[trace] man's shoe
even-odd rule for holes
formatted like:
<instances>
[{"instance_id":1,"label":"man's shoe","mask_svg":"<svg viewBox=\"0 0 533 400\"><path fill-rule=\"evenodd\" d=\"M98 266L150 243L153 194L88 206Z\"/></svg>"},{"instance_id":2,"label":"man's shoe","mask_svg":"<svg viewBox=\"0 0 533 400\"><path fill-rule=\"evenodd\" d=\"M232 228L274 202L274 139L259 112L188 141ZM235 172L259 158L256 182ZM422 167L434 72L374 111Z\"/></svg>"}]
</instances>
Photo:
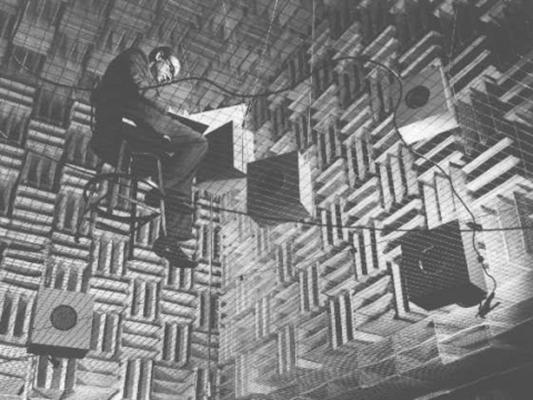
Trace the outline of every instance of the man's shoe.
<instances>
[{"instance_id":1,"label":"man's shoe","mask_svg":"<svg viewBox=\"0 0 533 400\"><path fill-rule=\"evenodd\" d=\"M153 246L153 251L159 256L168 260L171 265L179 268L190 269L194 268L199 264L188 257L181 249L178 245L174 243L167 237L162 236L157 238Z\"/></svg>"},{"instance_id":2,"label":"man's shoe","mask_svg":"<svg viewBox=\"0 0 533 400\"><path fill-rule=\"evenodd\" d=\"M173 201L169 202L168 197L167 198L166 208L170 210L171 208L173 212L178 212L182 213L191 214L195 211L193 206L182 201L175 202ZM157 189L152 189L147 192L145 196L144 203L149 206L156 208L160 206L160 201L162 198L161 192Z\"/></svg>"}]
</instances>

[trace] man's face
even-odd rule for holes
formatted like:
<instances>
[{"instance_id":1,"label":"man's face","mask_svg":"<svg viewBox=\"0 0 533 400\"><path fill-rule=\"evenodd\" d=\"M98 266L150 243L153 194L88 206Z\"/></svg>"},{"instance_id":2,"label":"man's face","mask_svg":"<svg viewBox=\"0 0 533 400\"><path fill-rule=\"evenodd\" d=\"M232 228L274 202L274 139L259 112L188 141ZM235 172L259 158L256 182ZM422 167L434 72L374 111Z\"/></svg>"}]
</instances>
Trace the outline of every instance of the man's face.
<instances>
[{"instance_id":1,"label":"man's face","mask_svg":"<svg viewBox=\"0 0 533 400\"><path fill-rule=\"evenodd\" d=\"M151 71L154 77L159 84L171 81L174 75L173 72L173 68L172 64L167 60L162 58L155 61L152 67Z\"/></svg>"}]
</instances>

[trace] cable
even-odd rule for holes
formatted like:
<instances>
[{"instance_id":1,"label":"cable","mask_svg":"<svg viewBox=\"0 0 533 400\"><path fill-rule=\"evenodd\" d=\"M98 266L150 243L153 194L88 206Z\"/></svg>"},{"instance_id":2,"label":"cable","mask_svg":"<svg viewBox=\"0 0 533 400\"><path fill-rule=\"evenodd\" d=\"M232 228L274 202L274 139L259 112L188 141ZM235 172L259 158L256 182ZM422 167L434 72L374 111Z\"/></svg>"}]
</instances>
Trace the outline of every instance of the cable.
<instances>
[{"instance_id":1,"label":"cable","mask_svg":"<svg viewBox=\"0 0 533 400\"><path fill-rule=\"evenodd\" d=\"M356 230L370 230L377 231L398 232L431 231L431 229L416 229L412 228L408 229L396 228L392 229L386 228L380 228L364 225L356 226L350 225L326 224L316 221L301 219L296 219L292 220L288 219L261 215L260 218L283 223L296 223L304 225L333 228L340 228ZM483 230L489 232L503 231L526 230L533 229L533 225L531 226L518 226L495 228L489 228ZM218 207L218 210L230 213L243 215L252 217L254 216L246 212L237 210ZM460 229L459 232L472 232L477 231L474 229Z\"/></svg>"},{"instance_id":2,"label":"cable","mask_svg":"<svg viewBox=\"0 0 533 400\"><path fill-rule=\"evenodd\" d=\"M208 78L196 76L174 79L168 82L159 83L147 86L139 87L139 90L147 90L160 88L173 85L184 82L193 81L198 81L205 82L232 96L240 98L257 98L280 94L293 89L297 87L308 79L312 77L312 72L290 85L274 90L269 90L253 94L250 93L238 92L228 89L216 82ZM32 74L35 78L48 84L68 89L92 92L95 88L77 86L58 83L46 78L40 76L21 63L16 57L13 57L17 64ZM363 61L375 64L387 70L397 76L401 81L401 78L389 67L366 56L343 56L332 59L331 61L336 62L347 60Z\"/></svg>"},{"instance_id":3,"label":"cable","mask_svg":"<svg viewBox=\"0 0 533 400\"><path fill-rule=\"evenodd\" d=\"M472 227L472 245L477 256L477 260L481 266L484 272L493 282L493 289L489 295L495 293L497 286L497 282L493 275L489 272L487 267L484 263L484 258L477 247L476 236L476 232L482 229L481 225L478 224L475 215L457 191L450 175L436 162L415 150L413 146L407 142L400 132L397 121L397 114L403 99L403 81L399 74L394 71L388 66L371 58L359 57L347 57L350 58L356 58L362 61L365 61L383 68L393 75L399 86L398 90L399 94L392 112L392 121L395 133L404 145L412 154L421 158L438 168L447 180L449 181L452 192L457 198L471 217L472 221L470 226ZM346 57L342 57L340 58L334 59L334 61L339 61Z\"/></svg>"},{"instance_id":4,"label":"cable","mask_svg":"<svg viewBox=\"0 0 533 400\"><path fill-rule=\"evenodd\" d=\"M308 103L306 120L307 127L307 131L311 133L312 131L312 106L313 102L314 68L315 67L314 62L315 53L314 48L316 36L316 0L312 0L312 10L311 39L311 46L309 78L310 78L310 84L308 96Z\"/></svg>"},{"instance_id":5,"label":"cable","mask_svg":"<svg viewBox=\"0 0 533 400\"><path fill-rule=\"evenodd\" d=\"M260 215L261 219L262 219L284 223L296 223L313 226L336 228L343 228L353 230L372 230L377 231L400 232L425 231L432 231L429 229L422 229L380 228L364 225L353 226L353 225L326 224L316 221L301 219L291 219ZM486 232L526 230L533 229L533 226L509 226L511 227L490 228L482 229ZM218 210L238 215L242 215L254 217L254 215L244 211L219 207L217 207ZM80 167L72 164L67 164L68 168L72 168L81 172L88 173L87 168ZM58 160L44 154L30 150L28 151L55 162L59 162ZM476 232L480 230L472 227L472 229L460 229L460 232ZM126 199L130 199L126 196L119 194L119 197ZM117 186L129 186L126 184L116 183ZM141 203L139 205L146 207L148 207Z\"/></svg>"},{"instance_id":6,"label":"cable","mask_svg":"<svg viewBox=\"0 0 533 400\"><path fill-rule=\"evenodd\" d=\"M18 357L6 359L7 360L0 361L0 365L9 363L19 361L23 361L27 360L27 359L32 357L32 355L26 355L24 356Z\"/></svg>"},{"instance_id":7,"label":"cable","mask_svg":"<svg viewBox=\"0 0 533 400\"><path fill-rule=\"evenodd\" d=\"M431 231L431 229L422 229L411 228L407 229L397 228L381 228L365 225L357 225L329 224L311 220L303 219L291 219L269 216L257 215L262 219L284 223L293 223L312 226L331 228L339 228L351 230L369 230L374 231L397 232ZM483 229L483 231L490 232L525 230L533 229L533 225L531 226L517 226ZM234 209L230 209L222 207L216 207L217 212L227 212L232 214L248 216L254 219L254 215L247 212ZM459 232L476 232L478 229L473 228L471 229L460 229ZM123 195L119 193L118 196L126 200L130 200L128 196ZM140 201L138 205L145 208L150 208ZM129 186L126 184L116 183L117 186ZM509 210L514 208L508 208Z\"/></svg>"},{"instance_id":8,"label":"cable","mask_svg":"<svg viewBox=\"0 0 533 400\"><path fill-rule=\"evenodd\" d=\"M79 89L78 88L78 90L79 90Z\"/></svg>"},{"instance_id":9,"label":"cable","mask_svg":"<svg viewBox=\"0 0 533 400\"><path fill-rule=\"evenodd\" d=\"M491 293L492 294L497 290L497 281L488 269L484 262L484 258L478 248L476 238L477 231L483 230L480 224L479 225L475 216L460 194L457 191L451 177L440 165L424 155L415 150L413 146L408 143L401 134L397 121L397 113L403 98L403 81L399 74L386 65L367 56L342 56L330 60L337 63L344 60L350 60L366 62L383 68L395 78L399 86L398 90L399 94L392 112L392 122L396 134L407 149L413 154L423 159L436 167L444 176L449 182L452 193L461 203L470 216L472 220L469 225L472 227L472 246L477 256L477 259L487 277L491 279L493 286ZM203 81L233 96L243 98L255 98L269 96L281 93L294 88L312 76L312 73L287 87L272 91L268 91L252 94L235 92L224 87L216 82L204 77L189 77L177 79L172 81L140 88L141 90L158 88L183 82L190 81ZM37 77L43 81L57 86L70 88L74 90L80 90L93 91L93 88L86 88L67 85L57 83L45 78ZM15 61L21 66L26 67L15 57ZM91 104L91 129L92 127L92 117L93 113ZM314 2L313 4L313 15L314 13Z\"/></svg>"},{"instance_id":10,"label":"cable","mask_svg":"<svg viewBox=\"0 0 533 400\"><path fill-rule=\"evenodd\" d=\"M214 238L213 215L213 198L210 196L209 203L209 257L208 261L209 265L208 298L208 305L209 309L208 313L209 317L208 322L208 375L207 379L208 387L207 399L211 399L213 395L212 392L212 380L211 361L212 363L211 350L212 324L213 317L211 314L213 309L212 304L213 300L212 295L212 286L213 264Z\"/></svg>"},{"instance_id":11,"label":"cable","mask_svg":"<svg viewBox=\"0 0 533 400\"><path fill-rule=\"evenodd\" d=\"M395 132L407 149L417 156L437 167L449 182L453 193L460 201L471 217L473 225L473 229L469 230L460 230L464 232L473 232L472 239L472 245L485 272L493 282L493 292L496 290L497 282L487 269L483 262L483 257L477 248L476 239L476 231L479 230L476 217L463 199L457 192L450 176L440 165L424 155L416 151L413 146L407 143L401 134L397 122L397 113L402 101L403 95L403 80L394 70L385 64L365 56L341 56L331 60L337 63L346 60L361 61L376 65L384 69L393 75L399 86L399 95L392 113L392 121ZM267 96L280 93L294 88L313 75L309 74L290 86L273 91L269 91L256 94L246 94L233 92L224 88L215 82L203 77L196 77L184 78L174 81L154 86L155 87L165 86L187 80L198 80L205 81L213 85L230 94L242 97L258 97ZM293 220L278 218L270 216L261 217L269 220L288 223L292 222L318 226L323 226L335 228L385 230L389 230L385 228L365 227L357 227L341 225L331 225L311 222L303 220ZM224 209L219 209L231 213L249 215L248 213L236 210ZM80 171L87 172L87 170L70 164L69 167ZM531 227L509 227L508 230L527 229ZM41 156L58 163L53 157L47 156L42 153ZM398 228L389 231L403 231Z\"/></svg>"},{"instance_id":12,"label":"cable","mask_svg":"<svg viewBox=\"0 0 533 400\"><path fill-rule=\"evenodd\" d=\"M474 235L473 234L473 236L474 236Z\"/></svg>"},{"instance_id":13,"label":"cable","mask_svg":"<svg viewBox=\"0 0 533 400\"><path fill-rule=\"evenodd\" d=\"M268 47L268 43L271 33L274 21L276 17L276 12L278 5L279 0L276 0L272 11L272 15L267 32L262 50L257 63L258 66L261 66L263 62L263 58ZM253 100L247 105L243 120L243 127L247 117L250 111L251 107L253 107ZM254 83L254 85L256 88L259 81L259 76L257 76Z\"/></svg>"}]
</instances>

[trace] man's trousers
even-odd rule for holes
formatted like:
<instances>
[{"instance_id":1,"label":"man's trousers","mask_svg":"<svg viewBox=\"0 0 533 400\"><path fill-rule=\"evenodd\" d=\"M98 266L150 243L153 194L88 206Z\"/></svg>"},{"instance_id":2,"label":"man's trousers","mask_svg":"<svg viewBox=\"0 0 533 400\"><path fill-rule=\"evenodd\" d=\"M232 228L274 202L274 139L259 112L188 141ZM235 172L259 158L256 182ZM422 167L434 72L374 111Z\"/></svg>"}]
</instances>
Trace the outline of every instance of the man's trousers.
<instances>
[{"instance_id":1,"label":"man's trousers","mask_svg":"<svg viewBox=\"0 0 533 400\"><path fill-rule=\"evenodd\" d=\"M132 113L126 113L127 117L135 121L139 127L136 131L140 136L127 138L129 146L133 151L152 152L162 154L164 188L166 196L166 208L167 234L171 239L182 240L187 240L192 238L193 215L186 213L179 207L179 203L191 204L192 192L192 185L196 172L208 149L207 139L199 133L168 115L160 115L156 123L148 125ZM97 131L101 129L105 130L105 135L100 135L100 142L104 143L103 147L113 147L117 148L116 143L122 139L118 121L112 122L108 119L109 123L97 118ZM160 141L163 135L170 137L170 143ZM152 118L150 122L155 122Z\"/></svg>"}]
</instances>

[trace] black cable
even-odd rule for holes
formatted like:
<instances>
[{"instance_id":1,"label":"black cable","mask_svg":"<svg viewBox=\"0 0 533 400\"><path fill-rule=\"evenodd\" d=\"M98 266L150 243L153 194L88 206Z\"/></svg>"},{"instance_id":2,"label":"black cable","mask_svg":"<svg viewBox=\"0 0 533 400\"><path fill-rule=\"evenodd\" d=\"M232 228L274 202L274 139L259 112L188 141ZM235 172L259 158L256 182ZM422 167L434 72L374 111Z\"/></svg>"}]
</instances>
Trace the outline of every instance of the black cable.
<instances>
[{"instance_id":1,"label":"black cable","mask_svg":"<svg viewBox=\"0 0 533 400\"><path fill-rule=\"evenodd\" d=\"M295 219L291 220L286 218L258 215L262 219L263 219L285 223L295 223L305 225L321 227L350 229L353 230L368 230L375 231L398 232L429 232L432 230L427 228L422 229L412 228L407 229L397 228L392 229L388 228L380 228L364 225L359 226L332 224L326 224L317 221L302 219ZM529 226L518 226L494 228L489 228L483 230L489 232L511 231L520 230L526 230L533 229L533 225ZM235 214L248 216L254 219L254 215L249 213L249 212L232 209L228 209L220 207L215 207L217 211L222 211ZM459 229L460 232L473 232L478 231L475 229Z\"/></svg>"},{"instance_id":2,"label":"black cable","mask_svg":"<svg viewBox=\"0 0 533 400\"><path fill-rule=\"evenodd\" d=\"M374 60L367 56L342 56L333 59L330 61L337 63L344 60L360 61L372 64L384 69L392 75L399 85L398 92L399 94L392 112L392 120L394 131L404 145L412 154L421 158L438 168L439 170L449 182L453 194L461 203L472 219L470 226L472 226L472 246L477 255L477 259L486 275L493 281L493 287L491 293L495 293L497 286L497 282L484 263L484 257L480 252L477 245L476 236L477 231L483 228L479 225L473 212L456 190L451 177L440 165L424 155L415 150L403 137L400 132L397 121L397 113L403 98L403 81L400 75L384 63ZM150 85L139 89L143 90L159 88L187 81L202 81L216 87L227 94L237 97L244 98L255 98L269 96L279 94L294 88L311 77L310 73L289 86L280 89L252 94L235 92L226 88L214 81L210 79L202 77L190 77L182 78L159 84ZM33 74L39 79L47 83L61 87L70 88L75 90L92 91L95 89L61 84ZM28 69L16 57L15 61L24 68ZM301 221L295 221L285 220L285 222L303 222ZM234 210L225 210L228 212L237 212ZM92 114L91 116L91 130L92 128ZM91 115L93 110L91 106Z\"/></svg>"},{"instance_id":3,"label":"black cable","mask_svg":"<svg viewBox=\"0 0 533 400\"><path fill-rule=\"evenodd\" d=\"M481 224L479 225L475 216L471 209L457 191L450 175L436 162L415 150L413 146L409 144L401 134L397 121L397 113L402 102L403 98L403 81L399 74L383 63L377 61L367 57L358 57L343 56L332 61L340 61L345 59L349 59L367 62L378 66L384 69L394 76L399 86L398 91L399 94L392 112L392 122L394 130L396 134L404 145L412 154L421 158L438 168L445 178L449 181L452 192L459 200L472 219L471 223L466 225L472 226L472 245L477 256L477 260L481 266L484 272L493 282L493 288L489 295L494 294L497 287L497 282L484 263L484 258L478 248L476 240L476 234L478 230L482 230Z\"/></svg>"},{"instance_id":4,"label":"black cable","mask_svg":"<svg viewBox=\"0 0 533 400\"><path fill-rule=\"evenodd\" d=\"M19 361L24 361L33 356L31 355L25 355L25 356L10 358L0 361L0 365L9 363Z\"/></svg>"},{"instance_id":5,"label":"black cable","mask_svg":"<svg viewBox=\"0 0 533 400\"><path fill-rule=\"evenodd\" d=\"M378 61L373 60L365 56L344 56L333 59L333 61L337 62L345 60L364 61L378 66L385 69L393 75L398 82L399 86L399 95L392 113L392 120L395 131L404 145L415 155L423 159L436 166L450 183L452 192L461 202L472 218L473 225L473 229L461 229L460 232L473 232L473 246L479 259L484 259L477 247L475 240L475 234L479 230L476 217L463 199L457 192L450 176L440 165L417 151L405 141L399 130L396 119L396 115L402 100L403 94L403 82L401 77L393 70L388 66ZM261 215L261 218L284 223L299 223L313 226L350 229L354 230L367 229L377 231L404 232L419 231L421 229L399 229L377 228L369 226L358 226L322 224L321 222L317 222L306 220L287 219ZM245 95L249 97L258 97L281 93L297 86L310 76L301 79L289 87L267 92L260 93L253 95ZM515 226L502 228L484 229L486 231L497 231L533 229L533 226ZM220 211L224 211L229 213L253 216L246 212L233 209L218 208ZM60 161L41 152L31 150L27 150L55 162ZM200 80L204 80L212 83L229 93L234 93L205 78L182 78L189 80L195 79ZM75 166L77 165L69 165L68 167L84 172L88 172L86 168ZM492 280L496 287L496 282L493 276L487 270L482 262L483 269ZM163 86L176 83L182 80L180 80L158 85ZM9 137L3 136L9 141Z\"/></svg>"},{"instance_id":6,"label":"black cable","mask_svg":"<svg viewBox=\"0 0 533 400\"><path fill-rule=\"evenodd\" d=\"M340 228L351 230L371 230L376 231L399 232L430 231L430 229L418 229L414 228L406 229L396 228L392 229L388 228L379 228L365 225L361 226L330 224L326 224L316 221L301 219L290 219L271 216L256 215L262 219L284 223L297 223L305 225L316 226L321 227ZM533 229L533 225L531 226L516 226L496 228L482 229L487 232L525 230ZM255 216L248 212L235 209L229 209L220 207L216 207L218 211L222 211L238 215L245 215L253 218ZM27 151L38 155L43 158L50 160L54 162L58 162L61 161L45 154L27 148ZM88 168L80 167L69 163L68 167L84 173L88 173ZM474 232L479 229L460 229L460 232ZM120 186L130 186L126 183L117 182L115 185ZM7 137L2 135L7 141L14 142ZM140 206L148 207L141 203Z\"/></svg>"},{"instance_id":7,"label":"black cable","mask_svg":"<svg viewBox=\"0 0 533 400\"><path fill-rule=\"evenodd\" d=\"M484 262L484 258L477 245L476 236L477 231L482 229L481 225L479 225L475 216L471 209L457 191L450 175L436 162L415 150L413 146L408 143L401 134L397 122L397 113L403 98L403 82L400 76L387 66L383 64L370 60L369 62L378 65L387 70L395 77L399 85L399 95L392 113L392 121L395 132L402 142L411 153L423 159L436 167L444 176L449 182L452 193L461 203L472 219L470 226L472 226L472 244L473 248L476 253L478 262L481 266L485 274L492 280L493 284L492 290L487 297L495 293L497 286L497 282L493 275L489 272L487 267Z\"/></svg>"},{"instance_id":8,"label":"black cable","mask_svg":"<svg viewBox=\"0 0 533 400\"><path fill-rule=\"evenodd\" d=\"M177 84L179 83L191 81L200 81L205 82L232 96L240 98L253 98L266 97L282 93L295 88L309 78L311 78L311 74L307 74L297 81L288 86L276 90L260 92L253 94L233 91L208 78L196 76L174 79L170 81L141 87L139 87L139 90L143 90L156 89ZM47 78L42 77L27 67L19 60L14 55L13 58L17 64L31 74L37 79L48 84L67 89L92 92L97 88L85 87L58 83ZM382 67L395 74L389 67L379 62L373 60L366 56L343 56L331 60L337 62L347 60L365 61Z\"/></svg>"}]
</instances>

